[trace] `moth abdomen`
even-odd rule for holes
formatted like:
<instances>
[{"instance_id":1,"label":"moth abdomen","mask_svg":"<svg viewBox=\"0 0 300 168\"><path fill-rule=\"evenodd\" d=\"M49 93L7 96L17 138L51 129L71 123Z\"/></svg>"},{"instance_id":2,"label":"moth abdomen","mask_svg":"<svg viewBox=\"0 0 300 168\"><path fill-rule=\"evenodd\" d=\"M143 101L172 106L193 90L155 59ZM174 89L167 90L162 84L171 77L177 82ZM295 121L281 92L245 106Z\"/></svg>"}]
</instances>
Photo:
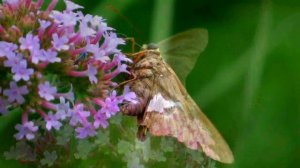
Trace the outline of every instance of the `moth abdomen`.
<instances>
[{"instance_id":1,"label":"moth abdomen","mask_svg":"<svg viewBox=\"0 0 300 168\"><path fill-rule=\"evenodd\" d=\"M138 103L133 104L133 103L126 104L122 106L122 110L123 114L131 116L138 116L138 115L143 113L145 109L147 102L148 101L144 98L138 98Z\"/></svg>"}]
</instances>

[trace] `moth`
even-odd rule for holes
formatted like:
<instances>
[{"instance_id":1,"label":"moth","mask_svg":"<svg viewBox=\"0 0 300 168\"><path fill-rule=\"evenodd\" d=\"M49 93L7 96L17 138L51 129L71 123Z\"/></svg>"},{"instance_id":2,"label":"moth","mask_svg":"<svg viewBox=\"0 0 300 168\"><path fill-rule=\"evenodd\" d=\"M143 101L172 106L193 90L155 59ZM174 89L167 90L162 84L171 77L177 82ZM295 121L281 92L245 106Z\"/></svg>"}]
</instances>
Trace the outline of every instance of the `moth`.
<instances>
[{"instance_id":1,"label":"moth","mask_svg":"<svg viewBox=\"0 0 300 168\"><path fill-rule=\"evenodd\" d=\"M134 79L129 80L127 84L131 90L135 92L138 99L138 103L133 103L125 104L122 108L123 114L137 117L138 121L138 131L137 135L140 140L145 140L147 131L154 136L169 136L177 138L178 141L185 144L188 148L203 151L209 157L215 160L225 163L232 163L234 159L233 155L228 145L214 126L201 110L188 93L184 86L184 80L195 64L198 56L206 47L208 39L208 32L204 29L193 29L173 36L155 45L144 45L140 52L134 54L134 63L130 71ZM175 72L171 67L178 71Z\"/></svg>"}]
</instances>

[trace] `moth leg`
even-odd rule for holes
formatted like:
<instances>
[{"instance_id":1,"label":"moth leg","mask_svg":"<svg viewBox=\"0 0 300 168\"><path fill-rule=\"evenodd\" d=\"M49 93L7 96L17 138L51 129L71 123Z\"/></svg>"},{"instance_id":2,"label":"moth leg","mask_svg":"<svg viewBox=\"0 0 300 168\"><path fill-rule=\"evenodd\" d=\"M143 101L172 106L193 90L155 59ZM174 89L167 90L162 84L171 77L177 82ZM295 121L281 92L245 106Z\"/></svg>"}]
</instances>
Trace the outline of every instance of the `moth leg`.
<instances>
[{"instance_id":1,"label":"moth leg","mask_svg":"<svg viewBox=\"0 0 300 168\"><path fill-rule=\"evenodd\" d=\"M137 78L137 76L133 73L130 74L134 77L133 78L120 83L116 88L117 88L128 83L136 80Z\"/></svg>"},{"instance_id":2,"label":"moth leg","mask_svg":"<svg viewBox=\"0 0 300 168\"><path fill-rule=\"evenodd\" d=\"M149 129L145 126L139 125L137 133L137 138L141 141L145 141L147 137L146 138L146 134L148 130Z\"/></svg>"},{"instance_id":3,"label":"moth leg","mask_svg":"<svg viewBox=\"0 0 300 168\"><path fill-rule=\"evenodd\" d=\"M123 40L128 41L132 42L131 43L131 52L134 53L135 51L135 39L132 37L128 37Z\"/></svg>"}]
</instances>

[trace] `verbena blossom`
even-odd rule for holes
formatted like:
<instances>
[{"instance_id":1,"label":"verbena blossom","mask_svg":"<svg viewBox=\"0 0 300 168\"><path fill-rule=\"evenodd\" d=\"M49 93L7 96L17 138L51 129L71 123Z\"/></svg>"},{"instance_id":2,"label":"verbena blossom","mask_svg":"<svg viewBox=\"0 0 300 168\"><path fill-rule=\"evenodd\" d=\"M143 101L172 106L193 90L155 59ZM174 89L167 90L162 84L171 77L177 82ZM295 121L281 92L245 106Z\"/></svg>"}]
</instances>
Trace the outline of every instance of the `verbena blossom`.
<instances>
[{"instance_id":1,"label":"verbena blossom","mask_svg":"<svg viewBox=\"0 0 300 168\"><path fill-rule=\"evenodd\" d=\"M3 92L3 96L4 95L8 97L8 101L11 103L15 102L15 100L18 104L22 104L26 101L25 100L23 96L29 93L27 86L22 86L18 87L16 83L13 81L11 81L9 85L11 87L7 89L6 88Z\"/></svg>"},{"instance_id":2,"label":"verbena blossom","mask_svg":"<svg viewBox=\"0 0 300 168\"><path fill-rule=\"evenodd\" d=\"M33 50L39 49L40 45L40 41L38 37L38 36L33 35L31 32L27 34L26 37L23 37L19 38L20 48L22 50L26 50L26 49L30 51L35 51Z\"/></svg>"},{"instance_id":3,"label":"verbena blossom","mask_svg":"<svg viewBox=\"0 0 300 168\"><path fill-rule=\"evenodd\" d=\"M57 90L55 86L51 86L49 82L48 81L46 82L38 85L39 92L38 92L40 97L46 99L48 101L53 100L54 98L54 96L57 92Z\"/></svg>"},{"instance_id":4,"label":"verbena blossom","mask_svg":"<svg viewBox=\"0 0 300 168\"><path fill-rule=\"evenodd\" d=\"M21 125L22 124L18 124L14 127L19 131L16 135L15 133L15 138L19 140L25 138L28 140L30 140L34 139L35 135L34 134L36 131L37 133L38 127L34 125L34 123L30 121L31 122L26 122Z\"/></svg>"},{"instance_id":5,"label":"verbena blossom","mask_svg":"<svg viewBox=\"0 0 300 168\"><path fill-rule=\"evenodd\" d=\"M132 61L120 51L119 46L125 44L124 40L118 37L114 29L108 26L103 18L99 16L86 15L80 11L83 7L69 0L65 0L66 9L62 11L54 10L57 0L53 0L46 9L42 10L43 0L32 1L28 0L4 0L0 9L0 73L5 75L0 77L0 114L10 115L14 109L22 110L22 118L21 123L16 125L17 132L14 137L18 140L25 139L35 144L40 137L49 138L48 133L53 135L67 124L73 128L77 138L82 139L95 136L98 129L103 129L109 126L108 120L119 112L121 104L129 102L137 103L135 94L127 88L124 92L114 87L118 84L114 78L122 73L129 73L127 66Z\"/></svg>"}]
</instances>

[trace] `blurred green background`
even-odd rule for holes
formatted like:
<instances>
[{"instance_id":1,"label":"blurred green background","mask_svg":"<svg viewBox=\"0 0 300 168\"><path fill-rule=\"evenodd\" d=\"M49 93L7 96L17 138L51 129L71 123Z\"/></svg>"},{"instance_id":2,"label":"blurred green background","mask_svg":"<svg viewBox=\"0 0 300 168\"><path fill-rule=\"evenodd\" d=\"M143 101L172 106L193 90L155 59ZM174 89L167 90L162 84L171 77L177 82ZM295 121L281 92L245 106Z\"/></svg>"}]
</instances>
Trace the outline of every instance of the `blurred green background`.
<instances>
[{"instance_id":1,"label":"blurred green background","mask_svg":"<svg viewBox=\"0 0 300 168\"><path fill-rule=\"evenodd\" d=\"M296 167L300 166L300 74L300 0L294 0L246 0L242 1L236 0L219 1L205 0L101 0L96 1L76 0L76 2L85 7L84 13L96 14L105 17L109 25L116 29L118 33L135 38L136 42L140 44L159 41L169 36L188 29L198 27L206 28L209 33L209 39L208 46L205 51L200 57L194 69L187 79L187 88L190 94L223 135L229 144L235 156L235 163L231 165L218 164L217 167L240 168L264 167L281 168ZM12 137L1 137L1 151L7 150L11 144ZM1 118L0 131L8 125L2 122L8 122L11 117ZM0 165L7 164L13 161L4 161L2 155Z\"/></svg>"}]
</instances>

